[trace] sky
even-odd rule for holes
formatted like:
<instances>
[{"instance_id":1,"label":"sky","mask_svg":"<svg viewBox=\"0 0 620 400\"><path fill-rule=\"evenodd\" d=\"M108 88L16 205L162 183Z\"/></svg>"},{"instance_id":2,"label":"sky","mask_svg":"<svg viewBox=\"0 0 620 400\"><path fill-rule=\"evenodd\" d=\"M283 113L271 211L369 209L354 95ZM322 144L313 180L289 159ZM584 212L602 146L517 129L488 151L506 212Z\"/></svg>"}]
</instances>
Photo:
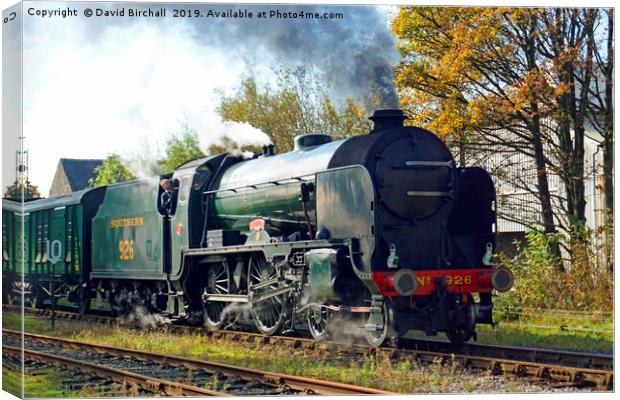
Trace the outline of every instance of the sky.
<instances>
[{"instance_id":1,"label":"sky","mask_svg":"<svg viewBox=\"0 0 620 400\"><path fill-rule=\"evenodd\" d=\"M193 5L204 15L208 11L249 10L255 13L262 10L342 12L343 20L239 19L172 17L174 4L166 4L167 18L85 17L86 8L107 10L161 8L162 4L132 3L30 2L23 2L23 79L19 78L18 61L21 57L17 24L3 24L4 56L3 106L5 116L19 116L19 105L23 104L23 121L11 117L3 119L3 188L14 182L18 127L22 121L26 148L29 153L29 179L47 196L59 158L103 158L114 152L125 158L156 157L161 154L167 137L180 131L185 124L197 131L204 149L224 134L245 143L265 143L266 135L247 125L222 124L215 112L218 93L232 94L245 77L254 76L259 82L275 84L272 68L281 64L290 67L313 66L327 73L330 78L330 93L335 97L365 97L377 86L389 86L392 82L385 70L399 61L394 39L389 30L389 14L396 9L392 6L277 6ZM41 17L41 11L61 11L67 8L78 10L75 17ZM369 75L375 75L377 70L384 79L369 83ZM17 99L23 85L23 103ZM385 106L394 106L393 101L386 101Z\"/></svg>"},{"instance_id":2,"label":"sky","mask_svg":"<svg viewBox=\"0 0 620 400\"><path fill-rule=\"evenodd\" d=\"M8 24L3 24L3 48L2 67L3 75L2 98L2 111L3 116L2 121L2 151L3 189L15 179L15 166L16 152L19 148L18 134L21 124L21 103L19 90L21 81L20 74L21 47L20 44L20 30L18 24ZM7 10L2 16L9 18L11 10Z\"/></svg>"},{"instance_id":3,"label":"sky","mask_svg":"<svg viewBox=\"0 0 620 400\"><path fill-rule=\"evenodd\" d=\"M223 125L216 113L217 93L232 94L244 77L253 76L260 82L274 84L273 68L278 65L293 66L312 65L327 72L333 79L331 91L341 96L364 96L372 83L364 81L369 69L393 64L398 60L394 42L389 31L386 7L343 7L263 6L232 6L195 5L203 13L241 8L256 12L276 8L282 11L343 11L343 20L244 19L200 18L172 18L174 5L166 5L167 18L128 18L129 9L159 9L161 4L25 2L23 22L23 122L24 144L29 154L29 180L47 196L59 158L103 158L113 152L126 158L161 155L167 137L180 131L184 123L196 130L204 149L224 133L244 143L264 143L269 140L263 133L249 126ZM18 122L8 119L3 124L3 187L11 184L15 178L14 136L6 133L17 130ZM20 79L5 79L3 86L3 104L18 107L12 100L19 91ZM113 11L125 8L125 17L84 17L85 8ZM42 11L61 11L68 8L77 10L77 16L41 16ZM16 75L18 70L14 62L4 70Z\"/></svg>"}]
</instances>

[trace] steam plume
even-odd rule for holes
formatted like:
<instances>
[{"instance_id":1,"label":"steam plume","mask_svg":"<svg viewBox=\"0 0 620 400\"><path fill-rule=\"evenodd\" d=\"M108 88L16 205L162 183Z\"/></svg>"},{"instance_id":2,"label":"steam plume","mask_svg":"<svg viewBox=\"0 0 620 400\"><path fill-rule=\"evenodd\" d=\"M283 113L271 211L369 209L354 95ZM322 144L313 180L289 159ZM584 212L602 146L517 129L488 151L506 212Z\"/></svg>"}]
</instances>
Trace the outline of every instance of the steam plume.
<instances>
[{"instance_id":1,"label":"steam plume","mask_svg":"<svg viewBox=\"0 0 620 400\"><path fill-rule=\"evenodd\" d=\"M341 13L344 19L315 19L307 20L275 19L263 20L254 18L238 21L227 20L214 23L205 24L201 22L196 25L196 33L207 40L227 46L234 44L235 48L246 54L253 54L257 60L262 60L267 56L290 67L296 67L302 65L316 65L324 71L332 78L333 91L345 97L368 98L374 90L380 97L378 106L388 108L397 107L398 101L394 85L392 67L398 60L394 37L390 34L386 13L377 7L367 6L312 6L277 6L246 7L257 12L277 9L283 12L298 12L302 10L307 13ZM232 8L227 6L207 7L222 11Z\"/></svg>"}]
</instances>

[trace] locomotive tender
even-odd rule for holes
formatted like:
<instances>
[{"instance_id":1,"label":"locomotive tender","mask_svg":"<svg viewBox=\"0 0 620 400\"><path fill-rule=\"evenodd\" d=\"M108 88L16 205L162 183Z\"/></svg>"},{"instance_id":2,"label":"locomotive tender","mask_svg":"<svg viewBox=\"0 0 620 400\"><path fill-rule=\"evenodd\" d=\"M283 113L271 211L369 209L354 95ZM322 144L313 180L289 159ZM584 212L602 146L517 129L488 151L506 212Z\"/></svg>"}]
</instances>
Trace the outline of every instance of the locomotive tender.
<instances>
[{"instance_id":1,"label":"locomotive tender","mask_svg":"<svg viewBox=\"0 0 620 400\"><path fill-rule=\"evenodd\" d=\"M371 118L375 126L369 134L333 142L329 135L313 134L297 136L294 151L275 155L272 146L265 147L263 153L248 160L237 154L221 154L187 162L169 175L111 185L56 198L25 203L23 233L15 204L3 200L3 270L5 295L21 290L34 303L45 299L55 278L61 277L64 293L85 312L92 300L123 309L137 305L191 319L199 315L210 330L252 322L258 331L270 335L304 326L315 339L324 339L346 320L374 346L417 329L432 335L444 331L450 340L460 342L471 339L477 323L492 323L492 290L505 291L513 285L510 271L492 266L492 254L495 247L495 193L491 177L481 168L458 168L444 143L425 129L403 126L405 117L400 110L378 110ZM161 178L172 179L175 188L170 212L160 209Z\"/></svg>"}]
</instances>

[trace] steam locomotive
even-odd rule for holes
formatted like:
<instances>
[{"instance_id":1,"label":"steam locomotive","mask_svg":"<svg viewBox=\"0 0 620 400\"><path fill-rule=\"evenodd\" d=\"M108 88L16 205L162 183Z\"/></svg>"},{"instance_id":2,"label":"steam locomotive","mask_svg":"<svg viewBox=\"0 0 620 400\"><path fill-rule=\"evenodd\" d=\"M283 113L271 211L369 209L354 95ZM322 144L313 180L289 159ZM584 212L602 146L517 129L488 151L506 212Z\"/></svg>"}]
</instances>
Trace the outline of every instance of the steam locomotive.
<instances>
[{"instance_id":1,"label":"steam locomotive","mask_svg":"<svg viewBox=\"0 0 620 400\"><path fill-rule=\"evenodd\" d=\"M214 330L250 324L266 336L303 328L319 341L348 326L374 346L417 329L431 336L443 331L452 342L465 342L475 335L476 323L492 323L492 291L506 291L512 286L512 274L506 269L493 267L492 257L495 246L495 190L489 174L481 168L457 168L448 147L433 134L421 128L404 126L405 118L401 110L377 110L371 118L375 126L368 134L338 141L325 134L308 134L295 137L295 150L275 155L271 145L249 160L238 154L221 154L194 160L178 167L172 174L91 189L21 205L3 199L3 300L10 302L21 292L33 306L64 296L86 313L93 302L123 312L137 305L192 321L200 318L206 327ZM162 209L160 180L165 178L173 180L172 209Z\"/></svg>"}]
</instances>

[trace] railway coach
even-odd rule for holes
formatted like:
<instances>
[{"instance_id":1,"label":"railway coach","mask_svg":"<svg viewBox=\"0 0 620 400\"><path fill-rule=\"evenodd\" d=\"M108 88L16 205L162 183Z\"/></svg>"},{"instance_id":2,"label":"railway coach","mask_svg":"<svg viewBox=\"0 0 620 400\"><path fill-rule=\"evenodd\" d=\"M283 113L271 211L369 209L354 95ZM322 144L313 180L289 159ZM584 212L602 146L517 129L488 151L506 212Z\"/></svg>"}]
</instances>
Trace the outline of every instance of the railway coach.
<instances>
[{"instance_id":1,"label":"railway coach","mask_svg":"<svg viewBox=\"0 0 620 400\"><path fill-rule=\"evenodd\" d=\"M102 187L51 198L25 202L22 209L19 203L3 199L3 285L4 301L12 303L23 293L27 301L35 307L45 300L64 297L85 311L89 308L89 287L91 239L91 221L100 204L106 187Z\"/></svg>"},{"instance_id":2,"label":"railway coach","mask_svg":"<svg viewBox=\"0 0 620 400\"><path fill-rule=\"evenodd\" d=\"M2 199L2 281L3 303L11 304L16 300L13 291L12 283L16 281L16 274L19 270L21 261L17 261L22 252L17 250L20 246L19 239L21 236L21 223L18 224L19 218L21 214L21 204L7 199Z\"/></svg>"}]
</instances>

